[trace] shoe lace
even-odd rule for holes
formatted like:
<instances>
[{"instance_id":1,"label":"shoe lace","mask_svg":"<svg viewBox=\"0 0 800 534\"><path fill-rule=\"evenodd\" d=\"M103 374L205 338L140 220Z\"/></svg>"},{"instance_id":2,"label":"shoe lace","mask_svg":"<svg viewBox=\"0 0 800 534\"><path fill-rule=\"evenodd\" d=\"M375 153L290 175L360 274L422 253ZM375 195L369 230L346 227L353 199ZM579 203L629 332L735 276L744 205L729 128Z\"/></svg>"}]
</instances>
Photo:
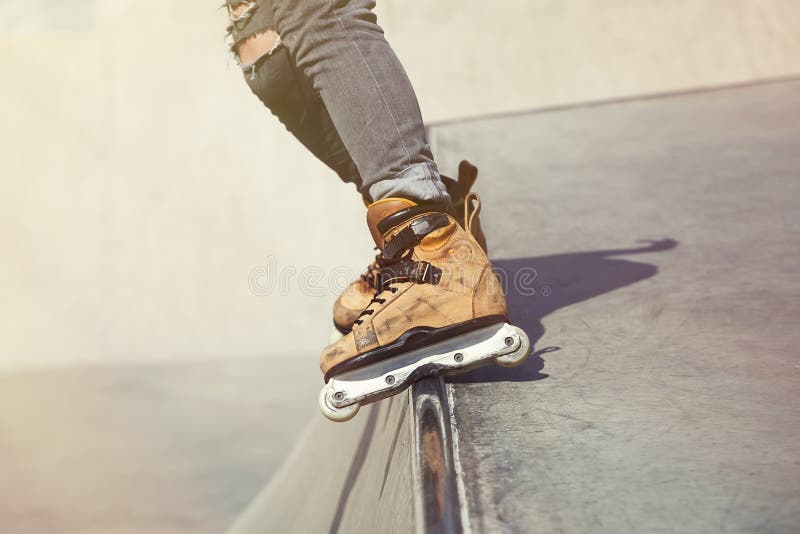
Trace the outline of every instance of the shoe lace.
<instances>
[{"instance_id":1,"label":"shoe lace","mask_svg":"<svg viewBox=\"0 0 800 534\"><path fill-rule=\"evenodd\" d=\"M375 289L375 293L367 306L361 313L354 323L359 325L363 323L362 317L372 315L375 311L374 304L383 305L387 300L385 293L396 294L400 289L395 285L403 283L423 283L438 284L442 273L441 269L426 261L412 260L413 249L407 249L398 258L388 259L380 255L373 264L381 267L372 270L372 278Z\"/></svg>"},{"instance_id":2,"label":"shoe lace","mask_svg":"<svg viewBox=\"0 0 800 534\"><path fill-rule=\"evenodd\" d=\"M439 213L421 217L413 222L407 227L385 242L383 248L376 257L375 261L368 267L365 280L376 290L370 302L354 322L359 325L363 323L362 317L375 314L374 304L384 305L387 299L381 296L387 291L393 294L399 290L395 285L408 282L438 284L441 276L442 270L427 262L412 259L414 249L423 237L434 230L445 226L450 223L448 217Z\"/></svg>"},{"instance_id":3,"label":"shoe lace","mask_svg":"<svg viewBox=\"0 0 800 534\"><path fill-rule=\"evenodd\" d=\"M381 269L386 263L379 248L375 247L378 251L372 263L366 267L365 272L360 275L360 278L367 283L370 288L376 289L377 285L377 278L379 275Z\"/></svg>"}]
</instances>

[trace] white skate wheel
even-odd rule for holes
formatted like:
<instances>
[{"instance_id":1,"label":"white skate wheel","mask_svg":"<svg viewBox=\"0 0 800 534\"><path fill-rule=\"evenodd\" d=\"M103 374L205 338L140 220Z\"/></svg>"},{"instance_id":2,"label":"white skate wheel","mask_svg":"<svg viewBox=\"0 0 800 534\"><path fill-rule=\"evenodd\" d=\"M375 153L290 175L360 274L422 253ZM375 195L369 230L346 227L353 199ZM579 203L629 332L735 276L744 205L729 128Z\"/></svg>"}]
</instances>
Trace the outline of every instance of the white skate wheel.
<instances>
[{"instance_id":1,"label":"white skate wheel","mask_svg":"<svg viewBox=\"0 0 800 534\"><path fill-rule=\"evenodd\" d=\"M338 408L330 404L327 396L328 387L326 385L321 389L318 401L320 409L323 415L331 421L342 422L352 419L357 413L360 407L359 403L352 404L341 408Z\"/></svg>"},{"instance_id":2,"label":"white skate wheel","mask_svg":"<svg viewBox=\"0 0 800 534\"><path fill-rule=\"evenodd\" d=\"M530 343L527 334L519 328L515 326L510 326L520 338L521 342L519 347L513 352L495 358L496 363L505 367L514 367L523 363L526 359L530 350Z\"/></svg>"}]
</instances>

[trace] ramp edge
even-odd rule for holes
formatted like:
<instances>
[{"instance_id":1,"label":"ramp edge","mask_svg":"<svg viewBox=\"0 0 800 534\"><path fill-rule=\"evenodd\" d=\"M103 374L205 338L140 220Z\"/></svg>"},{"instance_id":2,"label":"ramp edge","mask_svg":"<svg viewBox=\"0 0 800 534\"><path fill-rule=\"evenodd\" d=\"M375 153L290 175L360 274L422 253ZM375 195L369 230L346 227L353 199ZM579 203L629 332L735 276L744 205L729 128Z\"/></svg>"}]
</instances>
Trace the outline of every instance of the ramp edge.
<instances>
[{"instance_id":1,"label":"ramp edge","mask_svg":"<svg viewBox=\"0 0 800 534\"><path fill-rule=\"evenodd\" d=\"M454 441L454 422L450 396L442 377L431 377L418 382L411 387L412 435L414 457L412 461L415 489L415 516L417 532L422 533L434 532L457 533L468 531L468 524L462 519L468 517L464 509L466 502L462 496L464 490L457 475L457 445Z\"/></svg>"}]
</instances>

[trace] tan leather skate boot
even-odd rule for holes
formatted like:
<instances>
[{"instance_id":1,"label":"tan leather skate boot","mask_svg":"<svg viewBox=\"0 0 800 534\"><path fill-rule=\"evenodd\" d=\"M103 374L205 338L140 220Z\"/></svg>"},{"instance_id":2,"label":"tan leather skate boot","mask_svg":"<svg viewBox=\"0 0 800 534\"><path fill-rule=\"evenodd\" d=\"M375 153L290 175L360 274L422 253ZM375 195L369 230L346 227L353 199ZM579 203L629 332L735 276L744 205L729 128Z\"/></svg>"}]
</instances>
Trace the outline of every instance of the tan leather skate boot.
<instances>
[{"instance_id":1,"label":"tan leather skate boot","mask_svg":"<svg viewBox=\"0 0 800 534\"><path fill-rule=\"evenodd\" d=\"M461 226L465 227L467 219L471 219L470 231L485 252L487 250L485 237L481 229L478 214L480 210L480 202L476 193L469 192L477 178L478 169L466 160L462 160L459 165L457 180L445 176L441 177L446 187L452 202L451 212ZM353 324L360 314L369 304L375 292L376 286L376 277L381 267L381 256L379 253L373 262L360 277L349 285L336 300L333 307L333 313L334 325L337 331L346 334L351 330Z\"/></svg>"},{"instance_id":2,"label":"tan leather skate boot","mask_svg":"<svg viewBox=\"0 0 800 534\"><path fill-rule=\"evenodd\" d=\"M332 376L366 366L402 353L490 325L506 321L506 302L499 282L484 251L471 232L474 219L468 215L463 228L451 214L401 198L389 198L374 203L368 207L367 222L377 247L381 250L381 267L373 277L377 292L353 323L352 331L323 350L320 363L326 382Z\"/></svg>"}]
</instances>

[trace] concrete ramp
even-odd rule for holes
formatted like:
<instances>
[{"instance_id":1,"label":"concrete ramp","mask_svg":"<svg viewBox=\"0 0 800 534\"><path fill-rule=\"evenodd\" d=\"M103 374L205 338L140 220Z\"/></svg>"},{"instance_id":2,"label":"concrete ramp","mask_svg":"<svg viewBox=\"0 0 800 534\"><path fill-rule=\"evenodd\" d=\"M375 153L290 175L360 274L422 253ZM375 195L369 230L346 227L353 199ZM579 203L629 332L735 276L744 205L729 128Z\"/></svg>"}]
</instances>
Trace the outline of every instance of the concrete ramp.
<instances>
[{"instance_id":1,"label":"concrete ramp","mask_svg":"<svg viewBox=\"0 0 800 534\"><path fill-rule=\"evenodd\" d=\"M366 406L353 421L344 424L331 422L320 417L311 422L289 460L231 529L228 534L248 534L272 532L373 532L405 533L417 531L458 532L461 526L449 425L450 419L443 382L439 379L426 379L398 396Z\"/></svg>"},{"instance_id":2,"label":"concrete ramp","mask_svg":"<svg viewBox=\"0 0 800 534\"><path fill-rule=\"evenodd\" d=\"M796 532L800 519L800 126L800 80L496 117L439 125L430 132L443 171L452 171L460 158L468 157L482 170L476 186L484 202L482 220L493 260L507 286L511 320L528 332L535 351L520 369L489 367L443 382L426 380L405 394L363 410L351 423L313 422L293 457L233 529L231 533L316 532Z\"/></svg>"}]
</instances>

